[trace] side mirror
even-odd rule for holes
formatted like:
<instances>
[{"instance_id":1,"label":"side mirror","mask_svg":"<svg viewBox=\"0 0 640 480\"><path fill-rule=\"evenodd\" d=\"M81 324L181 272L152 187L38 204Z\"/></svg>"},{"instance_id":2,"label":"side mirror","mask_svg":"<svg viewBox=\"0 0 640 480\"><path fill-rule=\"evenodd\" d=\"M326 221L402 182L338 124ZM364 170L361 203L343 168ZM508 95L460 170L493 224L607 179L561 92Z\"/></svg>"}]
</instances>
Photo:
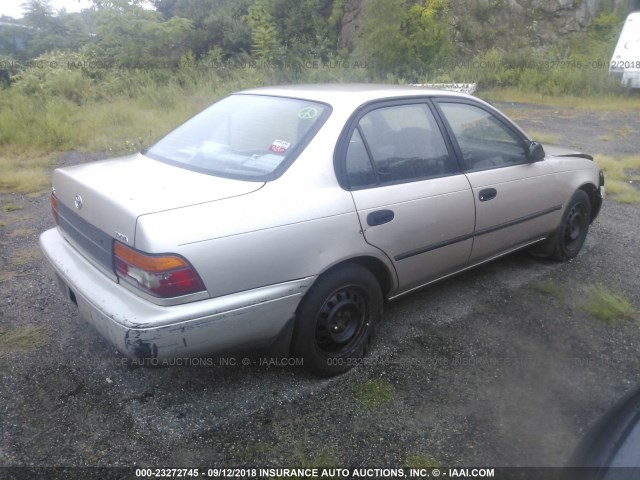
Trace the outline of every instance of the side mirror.
<instances>
[{"instance_id":1,"label":"side mirror","mask_svg":"<svg viewBox=\"0 0 640 480\"><path fill-rule=\"evenodd\" d=\"M537 162L543 160L545 157L545 153L542 144L537 142L533 141L529 145L527 154L529 162Z\"/></svg>"}]
</instances>

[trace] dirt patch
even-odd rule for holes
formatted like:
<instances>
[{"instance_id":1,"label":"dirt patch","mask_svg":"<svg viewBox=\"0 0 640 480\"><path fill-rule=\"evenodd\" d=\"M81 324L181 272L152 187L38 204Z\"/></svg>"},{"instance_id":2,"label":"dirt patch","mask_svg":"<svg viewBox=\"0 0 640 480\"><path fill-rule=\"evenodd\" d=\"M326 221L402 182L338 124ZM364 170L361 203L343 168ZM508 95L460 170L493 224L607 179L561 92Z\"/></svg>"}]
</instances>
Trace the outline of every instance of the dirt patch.
<instances>
[{"instance_id":1,"label":"dirt patch","mask_svg":"<svg viewBox=\"0 0 640 480\"><path fill-rule=\"evenodd\" d=\"M598 415L637 382L640 369L640 330L635 322L603 322L585 311L585 287L602 284L640 308L640 217L637 206L605 202L601 216L592 227L583 252L573 261L561 264L515 254L387 304L373 353L363 364L336 379L317 379L295 368L260 364L260 353L231 358L215 358L191 367L138 368L128 363L79 316L73 304L64 301L37 251L37 233L51 227L48 193L37 196L0 195L0 204L21 205L21 211L0 211L1 278L0 321L2 325L0 367L0 465L71 466L278 466L401 466L406 465L561 466ZM609 142L597 140L599 135L632 125L637 129L635 114L585 116L552 108L508 104L523 128L559 137L559 143L589 152L623 156L640 148L634 134ZM60 166L83 162L86 157L76 152L59 159Z\"/></svg>"},{"instance_id":2,"label":"dirt patch","mask_svg":"<svg viewBox=\"0 0 640 480\"><path fill-rule=\"evenodd\" d=\"M50 334L46 328L35 326L25 326L23 327L14 328L8 327L0 328L0 356L10 353L16 352L23 353L31 352L39 349L48 343L50 338Z\"/></svg>"}]
</instances>

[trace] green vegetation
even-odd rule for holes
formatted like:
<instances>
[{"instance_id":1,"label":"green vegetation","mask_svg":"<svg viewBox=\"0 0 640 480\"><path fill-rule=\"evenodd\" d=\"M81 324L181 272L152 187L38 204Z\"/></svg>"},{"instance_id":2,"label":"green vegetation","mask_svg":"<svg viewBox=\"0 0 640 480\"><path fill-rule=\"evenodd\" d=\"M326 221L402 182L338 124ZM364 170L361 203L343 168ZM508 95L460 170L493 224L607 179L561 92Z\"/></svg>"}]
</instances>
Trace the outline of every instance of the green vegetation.
<instances>
[{"instance_id":1,"label":"green vegetation","mask_svg":"<svg viewBox=\"0 0 640 480\"><path fill-rule=\"evenodd\" d=\"M560 137L556 134L547 133L543 133L531 130L527 132L532 139L539 142L543 144L558 144L560 141Z\"/></svg>"},{"instance_id":2,"label":"green vegetation","mask_svg":"<svg viewBox=\"0 0 640 480\"><path fill-rule=\"evenodd\" d=\"M534 93L545 96L576 95L582 97L623 91L618 81L608 75L609 61L620 31L621 16L604 10L584 32L555 43L552 47L545 50L536 49L526 46L520 48L501 50L494 48L478 54L471 61L463 62L448 76L459 81L470 81L477 82L481 88L501 88L510 87L523 92Z\"/></svg>"},{"instance_id":3,"label":"green vegetation","mask_svg":"<svg viewBox=\"0 0 640 480\"><path fill-rule=\"evenodd\" d=\"M413 82L418 82L432 66L442 63L454 53L453 40L449 25L446 20L448 0L440 0L415 3L408 8L406 0L364 0L365 21L362 34L355 40L354 59L373 66L373 72L380 78L388 78L389 74L401 77Z\"/></svg>"},{"instance_id":4,"label":"green vegetation","mask_svg":"<svg viewBox=\"0 0 640 480\"><path fill-rule=\"evenodd\" d=\"M612 142L618 139L623 139L627 137L631 133L631 129L628 127L624 127L618 131L605 134L598 136L598 140Z\"/></svg>"},{"instance_id":5,"label":"green vegetation","mask_svg":"<svg viewBox=\"0 0 640 480\"><path fill-rule=\"evenodd\" d=\"M436 461L431 455L425 453L420 455L408 455L405 460L404 464L405 468L410 468L419 469L423 468L427 469L438 468L440 467L440 462Z\"/></svg>"},{"instance_id":6,"label":"green vegetation","mask_svg":"<svg viewBox=\"0 0 640 480\"><path fill-rule=\"evenodd\" d=\"M47 156L42 157L38 156L30 158L21 157L9 158L0 156L0 171L2 171L0 178L0 193L33 193L43 191L49 188L50 180L46 168L51 164ZM10 206L5 206L5 211L11 211L17 209Z\"/></svg>"},{"instance_id":7,"label":"green vegetation","mask_svg":"<svg viewBox=\"0 0 640 480\"><path fill-rule=\"evenodd\" d=\"M551 47L531 49L526 35L519 35L522 41L503 43L508 33L496 18L503 1L471 2L467 17L459 18L453 0L363 0L363 24L347 46L341 45L340 28L345 15L346 0L149 0L155 10L143 8L141 0L93 0L93 7L80 13L55 12L48 0L26 0L24 18L0 27L0 192L38 193L47 189L48 169L58 153L71 150L108 152L115 155L140 150L201 109L231 91L268 84L344 82L422 83L435 81L478 82L481 96L490 100L506 99L580 108L637 111L640 107L640 98L623 92L607 72L608 61L622 24L622 17L604 9L587 30L558 38ZM538 135L543 143L554 143L555 136ZM538 18L533 10L521 18ZM459 39L472 48L457 48ZM629 198L630 191L616 198Z\"/></svg>"},{"instance_id":8,"label":"green vegetation","mask_svg":"<svg viewBox=\"0 0 640 480\"><path fill-rule=\"evenodd\" d=\"M380 380L371 380L356 387L355 392L355 398L362 406L368 408L373 407L391 402L394 397L394 391L393 387L390 383Z\"/></svg>"},{"instance_id":9,"label":"green vegetation","mask_svg":"<svg viewBox=\"0 0 640 480\"><path fill-rule=\"evenodd\" d=\"M45 327L35 326L27 326L23 327L10 328L6 327L0 328L0 357L12 352L25 353L35 350L42 347L48 343L50 338L50 333Z\"/></svg>"},{"instance_id":10,"label":"green vegetation","mask_svg":"<svg viewBox=\"0 0 640 480\"><path fill-rule=\"evenodd\" d=\"M10 202L6 203L5 203L3 207L6 212L11 212L18 211L24 208L23 206L14 204Z\"/></svg>"},{"instance_id":11,"label":"green vegetation","mask_svg":"<svg viewBox=\"0 0 640 480\"><path fill-rule=\"evenodd\" d=\"M625 321L636 319L637 313L630 302L624 295L614 292L602 285L596 285L591 287L587 291L587 300L584 306L585 310L597 318L606 322Z\"/></svg>"},{"instance_id":12,"label":"green vegetation","mask_svg":"<svg viewBox=\"0 0 640 480\"><path fill-rule=\"evenodd\" d=\"M623 94L615 95L610 92L596 96L592 96L580 95L579 91L571 95L553 96L547 95L537 92L525 91L519 90L513 87L506 87L504 88L492 88L480 91L479 96L484 99L493 102L497 101L525 103L544 105L569 109L575 109L576 113L585 112L597 112L601 111L614 112L636 112L640 107L640 96Z\"/></svg>"},{"instance_id":13,"label":"green vegetation","mask_svg":"<svg viewBox=\"0 0 640 480\"><path fill-rule=\"evenodd\" d=\"M539 292L556 297L560 297L562 295L563 291L562 287L555 282L548 280L541 280L531 284L531 288Z\"/></svg>"},{"instance_id":14,"label":"green vegetation","mask_svg":"<svg viewBox=\"0 0 640 480\"><path fill-rule=\"evenodd\" d=\"M605 173L605 187L607 194L611 196L614 200L623 203L636 204L640 203L640 155L631 156L619 158L602 155L597 155L595 158L596 163L602 168Z\"/></svg>"}]
</instances>

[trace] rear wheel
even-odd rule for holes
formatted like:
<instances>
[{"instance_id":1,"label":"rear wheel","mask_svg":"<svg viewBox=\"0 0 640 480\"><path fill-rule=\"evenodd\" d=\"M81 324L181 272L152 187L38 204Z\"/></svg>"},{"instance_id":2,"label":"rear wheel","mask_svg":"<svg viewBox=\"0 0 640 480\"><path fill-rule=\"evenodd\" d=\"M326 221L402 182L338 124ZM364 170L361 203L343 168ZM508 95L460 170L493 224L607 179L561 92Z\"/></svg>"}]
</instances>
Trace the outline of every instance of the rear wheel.
<instances>
[{"instance_id":1,"label":"rear wheel","mask_svg":"<svg viewBox=\"0 0 640 480\"><path fill-rule=\"evenodd\" d=\"M559 261L567 261L577 256L585 241L590 223L590 203L588 195L583 190L578 190L574 194L566 208L562 218L561 223L552 238L551 245L551 257Z\"/></svg>"},{"instance_id":2,"label":"rear wheel","mask_svg":"<svg viewBox=\"0 0 640 480\"><path fill-rule=\"evenodd\" d=\"M366 355L373 337L375 323L380 319L382 312L382 293L376 277L367 269L357 264L348 264L329 271L317 279L303 299L298 309L292 348L294 355L303 359L305 367L312 372L324 376L336 375L352 368Z\"/></svg>"}]
</instances>

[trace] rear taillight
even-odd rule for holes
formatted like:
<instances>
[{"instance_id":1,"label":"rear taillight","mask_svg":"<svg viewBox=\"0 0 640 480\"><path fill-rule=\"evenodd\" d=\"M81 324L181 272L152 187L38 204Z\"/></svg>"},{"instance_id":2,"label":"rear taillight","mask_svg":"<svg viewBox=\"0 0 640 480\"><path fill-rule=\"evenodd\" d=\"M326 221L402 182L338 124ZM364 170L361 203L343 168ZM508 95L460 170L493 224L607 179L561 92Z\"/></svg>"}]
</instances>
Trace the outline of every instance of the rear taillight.
<instances>
[{"instance_id":1,"label":"rear taillight","mask_svg":"<svg viewBox=\"0 0 640 480\"><path fill-rule=\"evenodd\" d=\"M55 195L55 191L52 191L50 198L51 208L53 217L56 224L56 225L59 224L58 207L58 203L57 198Z\"/></svg>"},{"instance_id":2,"label":"rear taillight","mask_svg":"<svg viewBox=\"0 0 640 480\"><path fill-rule=\"evenodd\" d=\"M177 255L150 255L128 247L116 241L113 247L115 270L119 278L153 296L163 298L177 297L200 292L205 290L204 284L195 270L188 261Z\"/></svg>"}]
</instances>

